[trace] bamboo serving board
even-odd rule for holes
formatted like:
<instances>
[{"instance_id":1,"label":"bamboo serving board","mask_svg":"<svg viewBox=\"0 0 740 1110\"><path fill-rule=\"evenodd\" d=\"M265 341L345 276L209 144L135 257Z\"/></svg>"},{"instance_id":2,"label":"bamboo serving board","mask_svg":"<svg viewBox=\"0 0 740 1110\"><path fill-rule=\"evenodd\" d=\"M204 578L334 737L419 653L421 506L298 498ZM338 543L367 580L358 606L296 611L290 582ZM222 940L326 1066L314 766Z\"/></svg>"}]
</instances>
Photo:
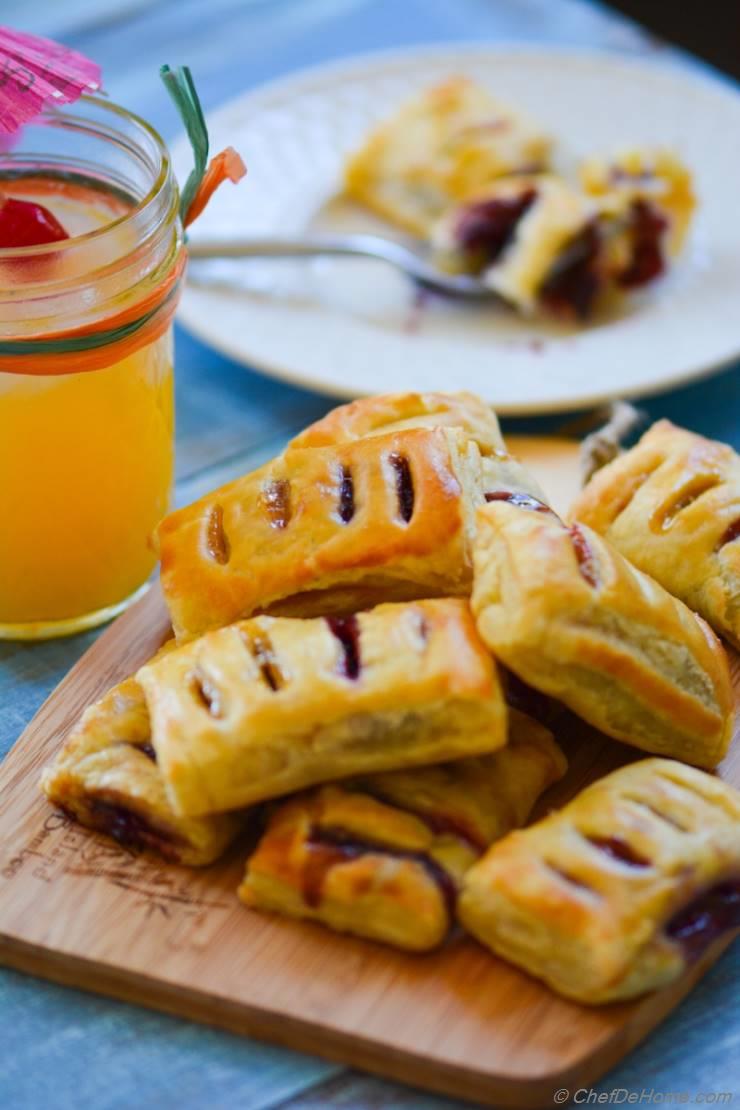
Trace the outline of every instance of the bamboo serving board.
<instances>
[{"instance_id":1,"label":"bamboo serving board","mask_svg":"<svg viewBox=\"0 0 740 1110\"><path fill-rule=\"evenodd\" d=\"M643 1038L680 1001L733 938L727 937L713 946L687 976L667 990L638 1001L591 1009L568 1002L459 935L434 955L411 956L371 943L335 934L319 926L248 912L234 894L243 871L245 848L237 845L219 864L201 871L165 865L152 856L134 853L80 827L52 809L38 791L38 776L86 705L145 661L164 639L170 627L158 590L154 590L107 630L57 688L18 741L0 771L0 960L12 967L62 983L100 992L331 1058L409 1083L499 1107L551 1107L555 1090L589 1086ZM567 779L547 795L543 808L559 804L588 782L639 754L573 722L561 736L572 763ZM517 444L558 507L564 508L577 484L577 451L566 441L540 440ZM736 743L719 774L740 787L740 742ZM740 692L740 659L732 657L735 688Z\"/></svg>"}]
</instances>

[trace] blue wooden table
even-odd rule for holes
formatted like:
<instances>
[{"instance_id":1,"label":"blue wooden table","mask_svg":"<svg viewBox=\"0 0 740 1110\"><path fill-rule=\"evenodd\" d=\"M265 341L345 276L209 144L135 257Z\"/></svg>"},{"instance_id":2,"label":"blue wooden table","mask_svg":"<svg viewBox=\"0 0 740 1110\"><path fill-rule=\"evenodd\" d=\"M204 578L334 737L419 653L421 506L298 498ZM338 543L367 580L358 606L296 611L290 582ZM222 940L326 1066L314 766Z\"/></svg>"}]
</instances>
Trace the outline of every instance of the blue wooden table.
<instances>
[{"instance_id":1,"label":"blue wooden table","mask_svg":"<svg viewBox=\"0 0 740 1110\"><path fill-rule=\"evenodd\" d=\"M633 25L584 0L207 0L0 0L0 21L62 39L101 62L110 96L150 119L167 136L173 137L178 123L156 76L160 63L190 63L207 109L258 83L303 66L375 48L452 40L528 41L601 46L641 54L663 49ZM248 1110L271 1107L444 1108L454 1104L296 1054L8 972L0 973L0 1110L171 1108L182 1110ZM271 382L229 362L182 333L178 334L178 501L184 502L271 456L292 433L327 410L327 399ZM690 1102L709 1090L740 1094L740 945L735 945L667 1024L598 1085L598 1092L686 1092ZM0 644L0 754L6 752L40 704L95 637L89 634L41 645ZM740 380L737 367L700 384L646 401L652 417L663 415L740 447ZM528 432L549 425L529 420Z\"/></svg>"}]
</instances>

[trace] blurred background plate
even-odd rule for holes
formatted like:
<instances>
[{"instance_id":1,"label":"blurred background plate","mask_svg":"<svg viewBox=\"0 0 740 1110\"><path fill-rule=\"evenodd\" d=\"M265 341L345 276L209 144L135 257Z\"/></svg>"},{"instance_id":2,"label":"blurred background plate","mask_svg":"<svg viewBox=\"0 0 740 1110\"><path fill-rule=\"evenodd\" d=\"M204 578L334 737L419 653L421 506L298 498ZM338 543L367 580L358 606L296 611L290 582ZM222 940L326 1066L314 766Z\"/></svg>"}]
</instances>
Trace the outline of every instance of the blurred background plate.
<instances>
[{"instance_id":1,"label":"blurred background plate","mask_svg":"<svg viewBox=\"0 0 740 1110\"><path fill-rule=\"evenodd\" d=\"M584 155L635 144L663 144L676 150L693 170L699 199L697 218L688 246L671 274L651 291L630 298L618 312L581 329L519 319L502 306L464 304L419 293L406 279L378 262L359 260L193 262L179 318L197 336L234 359L276 377L334 395L351 396L401 389L469 388L483 394L502 414L534 413L588 406L605 399L658 391L717 369L740 354L740 221L735 217L740 164L740 96L727 84L668 65L646 63L603 52L455 45L362 56L308 70L248 93L209 116L213 151L234 144L249 164L249 177L240 189L223 188L196 226L193 239L323 230L372 230L393 236L393 230L338 198L344 159L371 127L414 91L453 74L464 73L487 84L497 96L528 109L558 140L557 166L567 171ZM175 166L182 181L190 165L190 152L183 141L175 145Z\"/></svg>"}]
</instances>

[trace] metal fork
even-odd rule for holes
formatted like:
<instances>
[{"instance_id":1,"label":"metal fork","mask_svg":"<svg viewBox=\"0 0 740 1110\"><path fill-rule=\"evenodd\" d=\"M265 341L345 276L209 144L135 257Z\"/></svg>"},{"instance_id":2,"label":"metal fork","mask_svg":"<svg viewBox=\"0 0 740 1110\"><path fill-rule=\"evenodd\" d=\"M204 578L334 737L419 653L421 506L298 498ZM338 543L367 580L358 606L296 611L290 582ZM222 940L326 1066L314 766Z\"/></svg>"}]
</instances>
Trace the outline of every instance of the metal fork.
<instances>
[{"instance_id":1,"label":"metal fork","mask_svg":"<svg viewBox=\"0 0 740 1110\"><path fill-rule=\"evenodd\" d=\"M372 234L348 233L344 234L313 234L295 238L274 237L222 240L194 239L187 244L191 259L294 258L298 257L339 256L369 257L385 262L402 271L421 286L459 297L474 298L493 297L493 292L478 278L467 275L446 274L431 263L424 247L413 247Z\"/></svg>"}]
</instances>

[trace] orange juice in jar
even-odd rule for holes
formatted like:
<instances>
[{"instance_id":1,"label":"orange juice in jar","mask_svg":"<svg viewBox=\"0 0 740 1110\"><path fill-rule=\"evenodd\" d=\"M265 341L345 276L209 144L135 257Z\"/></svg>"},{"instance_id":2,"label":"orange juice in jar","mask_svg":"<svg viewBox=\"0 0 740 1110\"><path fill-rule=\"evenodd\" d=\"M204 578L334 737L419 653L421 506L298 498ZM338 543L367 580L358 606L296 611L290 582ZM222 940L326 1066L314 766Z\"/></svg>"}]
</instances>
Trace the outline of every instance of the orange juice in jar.
<instances>
[{"instance_id":1,"label":"orange juice in jar","mask_svg":"<svg viewBox=\"0 0 740 1110\"><path fill-rule=\"evenodd\" d=\"M3 203L14 202L6 212L23 222L31 211L53 228L50 235L35 238L14 227L11 240L34 245L0 246L0 638L34 639L69 633L98 624L122 609L144 587L156 563L149 536L168 508L173 470L173 400L172 319L184 264L183 236L178 214L178 195L166 151L157 134L142 121L115 106L90 98L70 109L50 112L26 128L18 145L0 156L0 241L2 245Z\"/></svg>"}]
</instances>

